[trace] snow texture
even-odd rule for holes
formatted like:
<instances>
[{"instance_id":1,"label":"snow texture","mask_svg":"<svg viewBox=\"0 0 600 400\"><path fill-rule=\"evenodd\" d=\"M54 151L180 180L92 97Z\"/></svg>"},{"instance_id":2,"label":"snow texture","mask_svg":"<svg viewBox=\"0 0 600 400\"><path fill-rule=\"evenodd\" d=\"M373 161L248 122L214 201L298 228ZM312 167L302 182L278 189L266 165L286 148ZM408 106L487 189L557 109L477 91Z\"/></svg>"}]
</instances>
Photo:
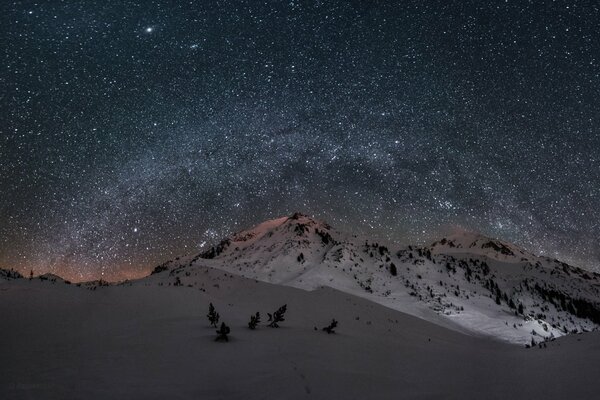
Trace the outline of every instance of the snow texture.
<instances>
[{"instance_id":1,"label":"snow texture","mask_svg":"<svg viewBox=\"0 0 600 400\"><path fill-rule=\"evenodd\" d=\"M528 349L483 337L469 336L334 289L320 288L311 292L286 286L265 283L195 264L188 268L159 273L138 281L112 285L99 283L74 285L59 281L32 279L0 280L0 313L2 320L0 347L0 399L272 399L333 399L477 399L486 398L537 399L593 399L597 394L595 380L600 373L600 338L596 332L565 337ZM265 320L253 331L247 327L248 318L259 310L263 316L284 304L288 305L284 320L278 329L267 328ZM228 342L215 342L216 334L205 316L211 301L231 331ZM339 322L334 335L320 330L334 318Z\"/></svg>"}]
</instances>

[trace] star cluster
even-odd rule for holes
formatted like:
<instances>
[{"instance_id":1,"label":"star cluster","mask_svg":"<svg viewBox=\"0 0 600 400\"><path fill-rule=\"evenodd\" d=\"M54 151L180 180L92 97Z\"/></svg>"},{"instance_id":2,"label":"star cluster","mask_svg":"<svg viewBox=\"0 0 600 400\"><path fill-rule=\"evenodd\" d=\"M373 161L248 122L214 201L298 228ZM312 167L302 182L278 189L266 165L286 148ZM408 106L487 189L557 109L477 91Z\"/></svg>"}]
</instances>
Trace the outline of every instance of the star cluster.
<instances>
[{"instance_id":1,"label":"star cluster","mask_svg":"<svg viewBox=\"0 0 600 400\"><path fill-rule=\"evenodd\" d=\"M39 273L50 271L75 279L136 277L168 258L197 251L201 245L265 219L301 211L329 221L337 227L393 243L423 242L460 227L514 242L530 250L600 271L600 58L600 10L593 2L444 0L440 1L114 1L98 2L54 1L6 3L0 14L3 65L0 80L0 266Z\"/></svg>"}]
</instances>

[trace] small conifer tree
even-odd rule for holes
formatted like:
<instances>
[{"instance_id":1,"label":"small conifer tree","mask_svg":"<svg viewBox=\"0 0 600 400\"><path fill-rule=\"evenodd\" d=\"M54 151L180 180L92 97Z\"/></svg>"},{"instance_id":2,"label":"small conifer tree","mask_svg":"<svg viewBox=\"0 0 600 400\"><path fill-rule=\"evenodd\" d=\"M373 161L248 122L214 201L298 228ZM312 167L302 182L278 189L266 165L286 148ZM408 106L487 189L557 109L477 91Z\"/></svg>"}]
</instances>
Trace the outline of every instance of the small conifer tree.
<instances>
[{"instance_id":1,"label":"small conifer tree","mask_svg":"<svg viewBox=\"0 0 600 400\"><path fill-rule=\"evenodd\" d=\"M257 311L255 315L251 315L248 325L249 328L254 330L259 322L260 322L260 313L258 312Z\"/></svg>"},{"instance_id":2,"label":"small conifer tree","mask_svg":"<svg viewBox=\"0 0 600 400\"><path fill-rule=\"evenodd\" d=\"M321 329L324 331L328 333L329 334L335 333L335 330L334 330L337 326L338 322L334 319L332 319L331 324Z\"/></svg>"},{"instance_id":3,"label":"small conifer tree","mask_svg":"<svg viewBox=\"0 0 600 400\"><path fill-rule=\"evenodd\" d=\"M209 311L207 315L207 317L212 326L216 328L219 321L219 315L216 311L212 303L210 303L209 306Z\"/></svg>"},{"instance_id":4,"label":"small conifer tree","mask_svg":"<svg viewBox=\"0 0 600 400\"><path fill-rule=\"evenodd\" d=\"M223 341L228 342L228 336L227 336L231 331L229 327L223 322L222 323L219 329L219 330L216 331L217 335L216 341Z\"/></svg>"},{"instance_id":5,"label":"small conifer tree","mask_svg":"<svg viewBox=\"0 0 600 400\"><path fill-rule=\"evenodd\" d=\"M285 313L287 309L287 305L285 304L272 314L268 313L268 320L270 323L269 322L268 326L273 328L277 328L279 327L278 323L281 322L285 321L284 316Z\"/></svg>"}]
</instances>

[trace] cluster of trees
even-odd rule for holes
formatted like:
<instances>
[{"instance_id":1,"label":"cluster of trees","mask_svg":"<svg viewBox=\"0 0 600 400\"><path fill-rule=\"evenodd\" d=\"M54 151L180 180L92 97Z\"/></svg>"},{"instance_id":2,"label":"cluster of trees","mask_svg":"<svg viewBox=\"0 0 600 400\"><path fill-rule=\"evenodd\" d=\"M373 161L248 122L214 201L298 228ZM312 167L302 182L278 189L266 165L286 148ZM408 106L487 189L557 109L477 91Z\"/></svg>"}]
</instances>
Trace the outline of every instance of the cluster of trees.
<instances>
[{"instance_id":1,"label":"cluster of trees","mask_svg":"<svg viewBox=\"0 0 600 400\"><path fill-rule=\"evenodd\" d=\"M544 300L553 304L557 309L560 308L579 318L586 319L586 318L595 323L600 325L600 304L596 304L583 298L572 298L556 289L549 287L543 287L536 283L533 288Z\"/></svg>"},{"instance_id":2,"label":"cluster of trees","mask_svg":"<svg viewBox=\"0 0 600 400\"><path fill-rule=\"evenodd\" d=\"M192 260L194 261L198 258L209 259L213 259L218 256L231 244L231 239L227 238L221 241L216 247L214 246L202 253L197 256Z\"/></svg>"},{"instance_id":3,"label":"cluster of trees","mask_svg":"<svg viewBox=\"0 0 600 400\"><path fill-rule=\"evenodd\" d=\"M279 323L284 322L285 320L285 314L287 310L287 304L285 304L272 313L267 313L268 317L268 323L266 326L273 328L279 328ZM228 335L231 333L231 328L224 323L226 322L222 322L219 328L216 332L217 334L216 341L223 341L227 342L229 339ZM220 316L211 302L210 302L207 317L211 325L216 329L220 320ZM251 315L248 324L249 329L253 330L256 329L261 320L260 312L257 311L255 314ZM339 323L334 319L332 319L331 324L321 329L329 334L335 333L335 329Z\"/></svg>"},{"instance_id":4,"label":"cluster of trees","mask_svg":"<svg viewBox=\"0 0 600 400\"><path fill-rule=\"evenodd\" d=\"M12 279L21 279L24 277L19 272L11 268L12 269L6 269L0 268L0 278L5 278L9 280Z\"/></svg>"},{"instance_id":5,"label":"cluster of trees","mask_svg":"<svg viewBox=\"0 0 600 400\"><path fill-rule=\"evenodd\" d=\"M274 328L278 328L281 322L285 321L284 315L287 310L287 306L285 304L272 313L267 313L269 317L269 323L267 326ZM207 317L211 325L216 328L218 325L220 318L219 314L212 303L210 303ZM232 330L222 321L220 328L216 331L217 335L216 341L228 341L228 336ZM260 316L260 312L257 312L250 316L250 320L248 323L248 327L253 330L257 327L261 320Z\"/></svg>"},{"instance_id":6,"label":"cluster of trees","mask_svg":"<svg viewBox=\"0 0 600 400\"><path fill-rule=\"evenodd\" d=\"M315 232L319 237L320 237L322 242L324 245L328 245L330 243L335 244L337 243L328 232L322 231L317 228L316 227Z\"/></svg>"}]
</instances>

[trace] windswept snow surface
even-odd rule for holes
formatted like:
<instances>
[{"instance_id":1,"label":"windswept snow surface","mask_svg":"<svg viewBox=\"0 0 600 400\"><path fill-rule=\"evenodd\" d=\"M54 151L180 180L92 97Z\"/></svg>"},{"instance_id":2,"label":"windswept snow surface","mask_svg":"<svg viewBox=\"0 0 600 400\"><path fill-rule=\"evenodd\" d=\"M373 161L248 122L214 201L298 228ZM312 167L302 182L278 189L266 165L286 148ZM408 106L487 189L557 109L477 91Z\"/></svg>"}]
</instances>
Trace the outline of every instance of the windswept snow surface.
<instances>
[{"instance_id":1,"label":"windswept snow surface","mask_svg":"<svg viewBox=\"0 0 600 400\"><path fill-rule=\"evenodd\" d=\"M429 246L411 246L401 249L392 249L367 239L338 231L327 224L296 212L293 216L264 222L256 227L233 235L200 254L171 261L156 270L196 266L208 266L262 281L311 290L325 286L366 298L388 307L420 317L446 327L520 344L537 342L577 332L596 330L600 324L600 275L567 265L556 260L536 256L513 245L477 234L463 232L437 241Z\"/></svg>"},{"instance_id":2,"label":"windswept snow surface","mask_svg":"<svg viewBox=\"0 0 600 400\"><path fill-rule=\"evenodd\" d=\"M306 291L287 286L269 284L199 265L160 272L137 281L114 285L99 282L75 285L59 280L0 278L0 399L285 399L488 399L595 399L598 395L596 381L600 373L600 336L595 332L569 336L548 342L545 348L526 348L453 331L350 294L328 288ZM231 329L230 342L215 342L215 329L209 326L205 315L211 302ZM266 315L285 303L289 307L279 330L266 327ZM247 329L247 321L258 310L264 319L256 330ZM336 333L329 335L321 330L334 318L340 322Z\"/></svg>"}]
</instances>

